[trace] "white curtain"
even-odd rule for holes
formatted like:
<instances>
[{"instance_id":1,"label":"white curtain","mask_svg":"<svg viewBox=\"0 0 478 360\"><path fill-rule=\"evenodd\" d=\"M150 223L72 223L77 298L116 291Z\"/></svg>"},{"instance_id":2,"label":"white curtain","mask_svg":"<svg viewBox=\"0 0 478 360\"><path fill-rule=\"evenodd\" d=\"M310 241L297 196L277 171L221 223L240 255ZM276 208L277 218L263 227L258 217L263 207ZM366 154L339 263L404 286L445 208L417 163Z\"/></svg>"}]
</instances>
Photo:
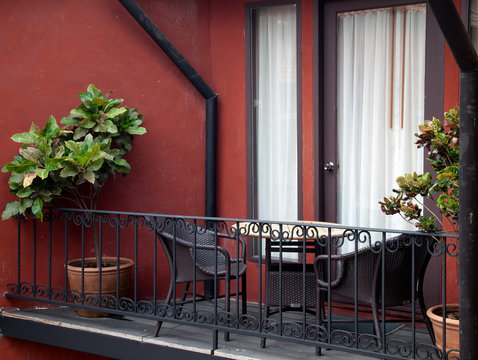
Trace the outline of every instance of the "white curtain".
<instances>
[{"instance_id":1,"label":"white curtain","mask_svg":"<svg viewBox=\"0 0 478 360\"><path fill-rule=\"evenodd\" d=\"M470 21L471 37L474 45L478 52L478 0L472 0L470 8L471 8Z\"/></svg>"},{"instance_id":2,"label":"white curtain","mask_svg":"<svg viewBox=\"0 0 478 360\"><path fill-rule=\"evenodd\" d=\"M254 106L257 135L256 139L257 193L258 218L269 220L296 220L298 212L297 171L297 105L296 60L297 56L296 35L296 5L263 7L256 10L256 40L255 77L256 97Z\"/></svg>"},{"instance_id":3,"label":"white curtain","mask_svg":"<svg viewBox=\"0 0 478 360\"><path fill-rule=\"evenodd\" d=\"M398 216L386 216L381 212L378 201L392 194L392 188L396 188L396 178L406 172L423 172L423 152L417 149L414 136L424 119L425 12L425 6L419 5L340 14L338 19L337 56L337 82L338 180L338 221L342 224L372 227L405 229L413 227ZM352 246L341 251L354 250Z\"/></svg>"}]
</instances>

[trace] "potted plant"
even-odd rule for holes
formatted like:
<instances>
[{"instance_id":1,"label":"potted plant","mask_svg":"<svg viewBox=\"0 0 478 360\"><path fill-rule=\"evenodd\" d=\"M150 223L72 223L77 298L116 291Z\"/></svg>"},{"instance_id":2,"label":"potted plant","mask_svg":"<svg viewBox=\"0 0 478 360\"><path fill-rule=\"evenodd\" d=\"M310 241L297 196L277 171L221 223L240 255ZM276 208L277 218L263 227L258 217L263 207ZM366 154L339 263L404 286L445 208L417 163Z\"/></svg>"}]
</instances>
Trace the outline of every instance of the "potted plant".
<instances>
[{"instance_id":1,"label":"potted plant","mask_svg":"<svg viewBox=\"0 0 478 360\"><path fill-rule=\"evenodd\" d=\"M2 171L12 173L9 180L10 192L16 195L18 199L7 204L2 216L4 220L16 215L25 216L32 215L43 220L43 205L59 198L70 200L80 209L96 209L100 191L111 175L130 173L130 166L123 156L131 149L133 136L145 134L146 129L140 126L144 120L135 108L121 107L123 99L108 99L110 94L104 94L91 83L86 91L79 94L81 102L77 108L71 110L70 115L60 120L64 127L59 126L55 118L51 116L42 130L33 123L29 131L13 135L12 140L23 145L14 159L3 167ZM71 290L81 289L81 282L84 277L85 292L98 293L99 273L101 268L103 294L117 294L106 281L110 276L116 286L116 258L101 257L94 220L92 224L95 257L68 261L68 270ZM130 259L120 258L120 279L123 294L127 288L123 281L128 279L133 263ZM97 316L105 313L82 311L79 315L90 316ZM83 262L85 268L83 272L81 266ZM91 278L91 289L88 284Z\"/></svg>"},{"instance_id":2,"label":"potted plant","mask_svg":"<svg viewBox=\"0 0 478 360\"><path fill-rule=\"evenodd\" d=\"M420 231L435 232L442 230L447 230L457 233L459 201L459 129L460 119L459 108L455 107L444 114L445 118L443 126L439 119L434 118L419 126L419 133L416 134L418 148L423 147L428 151L427 158L436 175L434 180L429 173L421 174L406 174L397 178L398 189L392 189L396 195L384 199L380 202L382 211L388 215L399 214L407 221L414 224ZM446 318L446 344L445 349L459 349L459 320L457 304L446 304L445 308ZM443 305L435 305L426 312L432 323L434 328L436 344L439 348L443 349L442 333ZM440 215L425 205L421 198L428 198L434 200ZM428 218L422 214L422 207L427 209L431 214Z\"/></svg>"}]
</instances>

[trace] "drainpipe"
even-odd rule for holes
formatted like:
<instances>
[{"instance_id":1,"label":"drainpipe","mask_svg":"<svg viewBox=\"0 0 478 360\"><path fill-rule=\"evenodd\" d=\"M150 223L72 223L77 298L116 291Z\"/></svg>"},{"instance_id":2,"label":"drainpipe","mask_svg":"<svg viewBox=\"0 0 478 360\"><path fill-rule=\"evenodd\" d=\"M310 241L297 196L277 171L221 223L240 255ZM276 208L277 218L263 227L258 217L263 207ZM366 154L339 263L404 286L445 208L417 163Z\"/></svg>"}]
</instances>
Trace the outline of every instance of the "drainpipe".
<instances>
[{"instance_id":1,"label":"drainpipe","mask_svg":"<svg viewBox=\"0 0 478 360\"><path fill-rule=\"evenodd\" d=\"M428 0L447 42L460 69L460 169L459 240L458 244L459 250L459 301L460 323L460 359L465 360L478 359L478 233L478 57L468 33L452 0Z\"/></svg>"},{"instance_id":2,"label":"drainpipe","mask_svg":"<svg viewBox=\"0 0 478 360\"><path fill-rule=\"evenodd\" d=\"M158 28L142 9L138 6L134 0L119 0L120 2L173 62L203 97L206 101L206 135L205 166L205 217L216 217L216 167L217 147L216 143L217 131L217 99L218 95L214 92L169 40ZM204 290L205 297L212 298L214 295L214 281L205 281Z\"/></svg>"},{"instance_id":3,"label":"drainpipe","mask_svg":"<svg viewBox=\"0 0 478 360\"><path fill-rule=\"evenodd\" d=\"M205 188L205 217L216 217L216 160L217 148L216 144L217 124L217 95L208 85L162 32L158 28L142 9L138 6L134 0L119 0L120 2L173 62L203 97L206 101L206 133Z\"/></svg>"}]
</instances>

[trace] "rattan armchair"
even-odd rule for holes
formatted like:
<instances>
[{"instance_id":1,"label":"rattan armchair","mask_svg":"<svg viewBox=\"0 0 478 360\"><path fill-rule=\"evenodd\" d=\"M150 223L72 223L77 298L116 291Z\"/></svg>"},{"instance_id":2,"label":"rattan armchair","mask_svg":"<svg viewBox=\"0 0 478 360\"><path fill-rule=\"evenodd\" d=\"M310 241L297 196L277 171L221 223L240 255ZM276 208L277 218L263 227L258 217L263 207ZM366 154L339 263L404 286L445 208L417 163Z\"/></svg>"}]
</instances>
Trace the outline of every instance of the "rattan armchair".
<instances>
[{"instance_id":1,"label":"rattan armchair","mask_svg":"<svg viewBox=\"0 0 478 360\"><path fill-rule=\"evenodd\" d=\"M185 283L184 292L181 299L175 303L180 304L192 301L186 299L188 295L195 295L197 301L208 299L202 294L188 292L189 283L196 281L225 280L225 294L216 298L225 297L225 312L230 313L231 280L241 281L242 310L243 314L247 313L246 272L246 244L242 238L222 233L182 220L167 219L156 225L156 232L167 257L170 271L170 283L168 292L165 302L168 306L171 302L176 284ZM239 254L237 259L232 258L228 250L220 245L220 240L239 241ZM154 336L158 336L162 323L158 321L155 331ZM225 339L229 340L229 333L225 332ZM232 247L236 249L236 242Z\"/></svg>"},{"instance_id":2,"label":"rattan armchair","mask_svg":"<svg viewBox=\"0 0 478 360\"><path fill-rule=\"evenodd\" d=\"M327 267L329 255L320 255L316 257L314 264L317 279L318 301L320 309L324 308L323 300L325 295L330 290L332 298L339 297L353 303L357 301L358 305L366 305L372 308L375 335L380 343L382 336L382 331L380 327L379 311L382 307L382 301L385 309L392 307L413 304L418 299L421 312L428 329L433 339L430 321L427 316L423 295L423 281L427 266L431 256L430 252L436 240L432 237L402 234L386 241L384 250L381 244L377 244L358 250L357 254L352 252L336 255L330 255L331 263L331 269L336 269L336 274L331 279L329 284L324 271ZM324 325L323 312L319 310L318 323ZM384 302L382 298L382 287L384 291ZM414 293L412 302L412 288Z\"/></svg>"}]
</instances>

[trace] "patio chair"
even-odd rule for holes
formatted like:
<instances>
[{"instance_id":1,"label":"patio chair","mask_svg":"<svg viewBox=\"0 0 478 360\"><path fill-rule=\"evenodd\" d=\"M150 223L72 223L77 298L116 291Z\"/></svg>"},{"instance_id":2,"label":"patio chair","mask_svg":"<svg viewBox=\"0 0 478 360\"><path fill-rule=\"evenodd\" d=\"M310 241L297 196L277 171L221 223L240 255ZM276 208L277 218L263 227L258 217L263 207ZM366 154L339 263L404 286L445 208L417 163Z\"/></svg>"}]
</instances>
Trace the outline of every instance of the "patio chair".
<instances>
[{"instance_id":1,"label":"patio chair","mask_svg":"<svg viewBox=\"0 0 478 360\"><path fill-rule=\"evenodd\" d=\"M337 255L331 255L332 269L336 268L336 274L329 284L323 270L327 266L328 255L321 255L317 256L314 263L317 279L318 301L320 309L324 309L323 296L330 289L331 295L354 303L356 297L358 305L370 306L372 310L374 330L379 342L381 342L382 336L379 317L379 311L382 307L382 271L384 271L385 298L384 309L405 305L414 305L418 298L421 312L433 341L433 335L431 325L427 315L423 295L423 281L427 266L431 256L429 251L436 240L429 236L422 236L402 234L393 238L386 240L384 267L382 268L383 257L381 243L357 251L357 264L355 264L355 252L351 252ZM318 324L324 324L323 311L319 311ZM414 298L411 302L412 294L411 277L413 272ZM357 289L355 292L355 265L357 270ZM412 271L413 255L415 267Z\"/></svg>"},{"instance_id":2,"label":"patio chair","mask_svg":"<svg viewBox=\"0 0 478 360\"><path fill-rule=\"evenodd\" d=\"M279 312L294 311L304 311L315 315L315 310L317 303L316 284L314 269L312 261L317 254L318 248L315 238L309 238L304 241L303 239L284 239L282 240L266 239L265 244L265 301L264 318L266 319L270 316ZM304 266L304 257L313 252L311 261ZM290 260L285 254L297 254L297 260ZM266 338L262 337L260 345L263 349L266 345ZM305 293L304 295L303 280L305 274ZM280 259L280 252L282 252L282 262Z\"/></svg>"},{"instance_id":3,"label":"patio chair","mask_svg":"<svg viewBox=\"0 0 478 360\"><path fill-rule=\"evenodd\" d=\"M235 236L216 232L183 220L176 221L169 218L156 225L156 231L168 260L170 272L170 284L165 303L170 305L176 284L185 283L184 291L180 301L175 304L184 304L193 300L186 300L188 295L196 295L196 301L209 300L204 294L189 292L189 284L194 281L225 280L225 294L217 297L225 299L225 312L230 313L230 284L231 280L241 281L242 309L244 315L247 311L245 241L240 237L236 238ZM231 240L239 239L240 258L236 259L231 257L228 251L216 241L220 239ZM158 322L153 336L158 336L163 321ZM229 333L225 332L224 338L229 341ZM236 242L233 246L236 250Z\"/></svg>"}]
</instances>

